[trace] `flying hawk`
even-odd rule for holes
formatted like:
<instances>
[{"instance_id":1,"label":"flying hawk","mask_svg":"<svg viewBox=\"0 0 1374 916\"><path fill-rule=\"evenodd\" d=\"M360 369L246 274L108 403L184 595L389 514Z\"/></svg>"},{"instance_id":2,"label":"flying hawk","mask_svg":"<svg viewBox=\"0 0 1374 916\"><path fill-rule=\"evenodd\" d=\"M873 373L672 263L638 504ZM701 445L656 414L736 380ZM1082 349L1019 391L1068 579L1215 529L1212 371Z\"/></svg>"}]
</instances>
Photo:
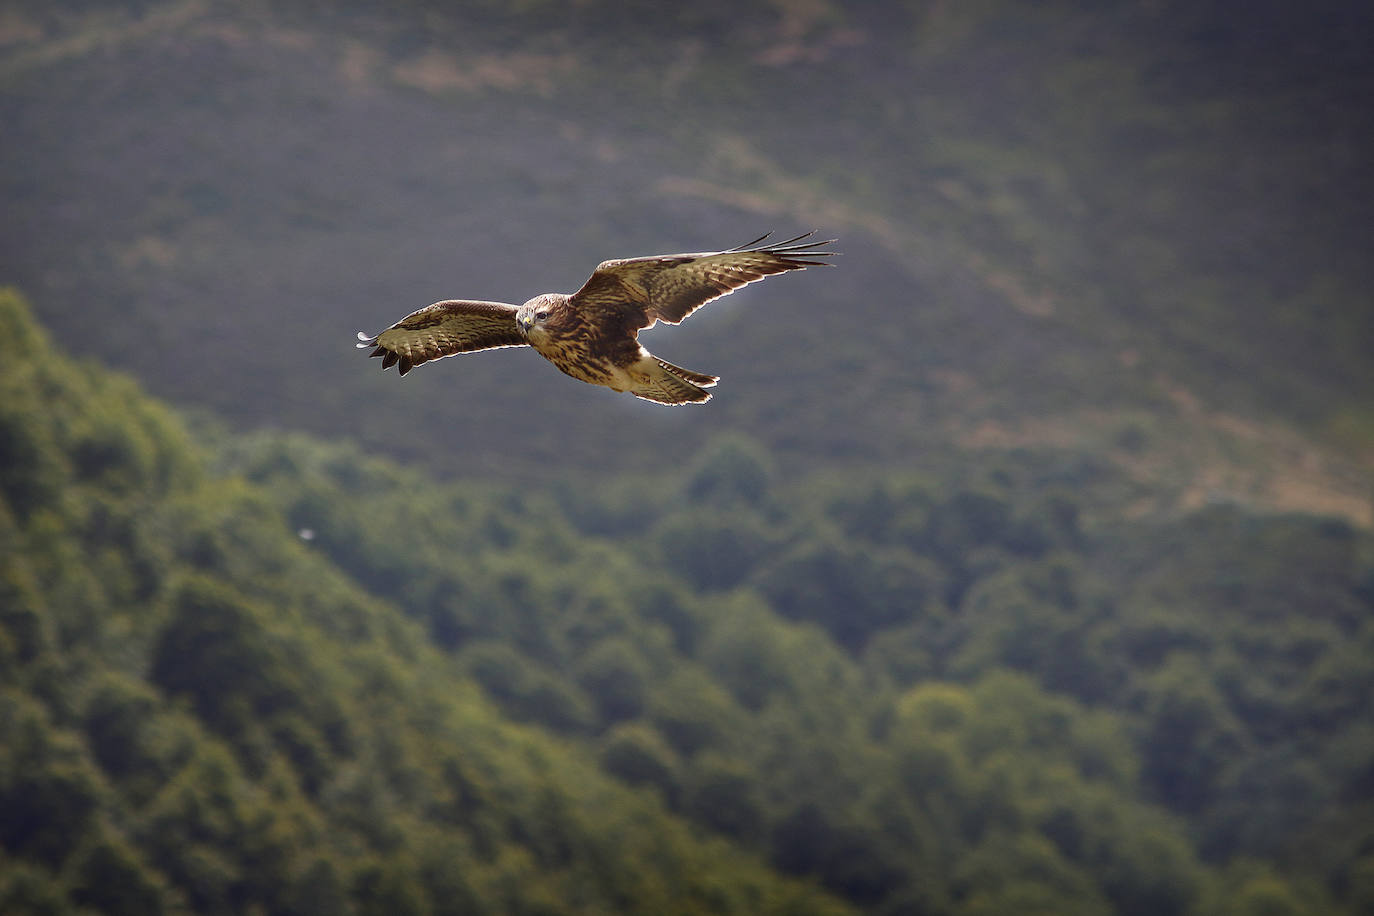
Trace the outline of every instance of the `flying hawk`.
<instances>
[{"instance_id":1,"label":"flying hawk","mask_svg":"<svg viewBox=\"0 0 1374 916\"><path fill-rule=\"evenodd\" d=\"M638 342L638 332L660 321L676 325L704 304L769 275L827 264L815 258L831 257L835 252L816 250L835 241L806 241L814 232L765 245L768 234L737 248L718 252L666 255L603 261L579 290L571 295L552 293L538 295L518 307L507 303L466 300L444 300L420 309L373 337L358 332L359 348L374 348L369 356L382 357L382 369L398 364L402 376L421 363L469 351L528 345L570 377L666 405L706 402L717 377L681 368L652 355Z\"/></svg>"}]
</instances>

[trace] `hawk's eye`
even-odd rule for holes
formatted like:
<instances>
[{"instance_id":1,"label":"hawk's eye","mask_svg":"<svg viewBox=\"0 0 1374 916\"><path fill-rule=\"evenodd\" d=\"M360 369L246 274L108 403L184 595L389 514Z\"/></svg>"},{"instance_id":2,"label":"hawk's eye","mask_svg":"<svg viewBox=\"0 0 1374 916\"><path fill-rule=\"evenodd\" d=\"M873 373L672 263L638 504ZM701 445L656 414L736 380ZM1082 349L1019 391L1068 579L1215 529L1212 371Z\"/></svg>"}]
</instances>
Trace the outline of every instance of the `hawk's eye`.
<instances>
[{"instance_id":1,"label":"hawk's eye","mask_svg":"<svg viewBox=\"0 0 1374 916\"><path fill-rule=\"evenodd\" d=\"M535 313L535 319L542 322L547 319L548 315L548 311L540 311Z\"/></svg>"}]
</instances>

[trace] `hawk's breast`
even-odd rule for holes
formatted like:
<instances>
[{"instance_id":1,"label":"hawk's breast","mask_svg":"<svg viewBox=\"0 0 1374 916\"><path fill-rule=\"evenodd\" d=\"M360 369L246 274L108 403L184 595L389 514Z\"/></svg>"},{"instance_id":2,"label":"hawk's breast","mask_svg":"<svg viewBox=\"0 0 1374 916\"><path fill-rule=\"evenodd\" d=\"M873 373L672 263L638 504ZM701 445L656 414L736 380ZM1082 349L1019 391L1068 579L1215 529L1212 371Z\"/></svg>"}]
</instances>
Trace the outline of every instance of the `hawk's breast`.
<instances>
[{"instance_id":1,"label":"hawk's breast","mask_svg":"<svg viewBox=\"0 0 1374 916\"><path fill-rule=\"evenodd\" d=\"M533 348L564 373L587 383L611 387L617 390L625 390L630 382L624 368L633 360L627 360L619 352L624 346L608 346L622 341L609 341L599 337L587 325L579 325L561 332L546 328L532 329L529 339ZM640 346L631 338L630 342L637 358Z\"/></svg>"}]
</instances>

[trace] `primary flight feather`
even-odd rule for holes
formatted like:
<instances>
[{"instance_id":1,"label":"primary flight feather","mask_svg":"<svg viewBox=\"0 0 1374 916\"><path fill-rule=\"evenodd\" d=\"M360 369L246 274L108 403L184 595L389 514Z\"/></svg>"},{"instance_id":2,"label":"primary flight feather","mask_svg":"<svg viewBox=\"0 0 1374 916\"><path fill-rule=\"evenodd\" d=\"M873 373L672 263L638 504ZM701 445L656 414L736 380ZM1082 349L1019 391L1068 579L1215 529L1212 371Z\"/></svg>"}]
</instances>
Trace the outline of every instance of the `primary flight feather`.
<instances>
[{"instance_id":1,"label":"primary flight feather","mask_svg":"<svg viewBox=\"0 0 1374 916\"><path fill-rule=\"evenodd\" d=\"M398 364L401 376L420 364L460 353L493 348L529 345L568 376L665 405L707 402L717 377L681 368L650 354L638 341L638 332L660 321L676 325L705 303L770 275L828 264L820 259L835 253L819 249L835 240L806 241L814 232L766 245L767 235L737 248L716 252L666 255L603 261L575 294L540 294L518 307L507 303L470 300L444 300L420 309L373 337L359 332L359 348L373 348L370 356L383 358L382 369Z\"/></svg>"}]
</instances>

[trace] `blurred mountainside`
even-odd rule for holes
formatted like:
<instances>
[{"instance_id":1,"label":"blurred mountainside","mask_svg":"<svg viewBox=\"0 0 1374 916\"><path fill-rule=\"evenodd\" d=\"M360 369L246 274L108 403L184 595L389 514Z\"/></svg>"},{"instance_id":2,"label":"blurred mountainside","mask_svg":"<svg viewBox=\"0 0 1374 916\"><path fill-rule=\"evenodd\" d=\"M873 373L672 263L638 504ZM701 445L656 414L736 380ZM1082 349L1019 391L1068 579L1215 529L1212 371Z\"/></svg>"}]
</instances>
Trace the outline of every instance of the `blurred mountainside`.
<instances>
[{"instance_id":1,"label":"blurred mountainside","mask_svg":"<svg viewBox=\"0 0 1374 916\"><path fill-rule=\"evenodd\" d=\"M811 913L1348 916L1374 911L1374 358L1371 240L1374 10L1346 3L735 0L428 3L13 0L0 9L0 912L63 914ZM397 379L353 348L355 330L374 332L430 301L573 291L604 258L714 248L813 228L840 238L838 265L758 283L645 340L666 359L724 376L710 405L671 411L575 382L519 349L463 356Z\"/></svg>"},{"instance_id":2,"label":"blurred mountainside","mask_svg":"<svg viewBox=\"0 0 1374 916\"><path fill-rule=\"evenodd\" d=\"M1166 506L1195 507L1220 498L1371 520L1368 480L1374 446L1374 259L1369 259L1374 68L1367 53L1374 13L1358 3L1137 2L1104 4L763 2L458 4L123 2L18 3L0 13L1 267L66 347L138 375L155 393L253 428L267 425L346 437L452 475L524 480L674 466L724 428L758 437L792 467L893 467L952 449L1062 448L1108 455ZM645 335L657 353L724 378L707 410L663 411L569 381L519 350L460 357L399 380L352 350L354 330L376 331L425 303L452 296L520 301L541 291L575 289L602 258L733 246L761 232L814 229L841 237L839 268L773 279L714 304L682 326Z\"/></svg>"}]
</instances>

